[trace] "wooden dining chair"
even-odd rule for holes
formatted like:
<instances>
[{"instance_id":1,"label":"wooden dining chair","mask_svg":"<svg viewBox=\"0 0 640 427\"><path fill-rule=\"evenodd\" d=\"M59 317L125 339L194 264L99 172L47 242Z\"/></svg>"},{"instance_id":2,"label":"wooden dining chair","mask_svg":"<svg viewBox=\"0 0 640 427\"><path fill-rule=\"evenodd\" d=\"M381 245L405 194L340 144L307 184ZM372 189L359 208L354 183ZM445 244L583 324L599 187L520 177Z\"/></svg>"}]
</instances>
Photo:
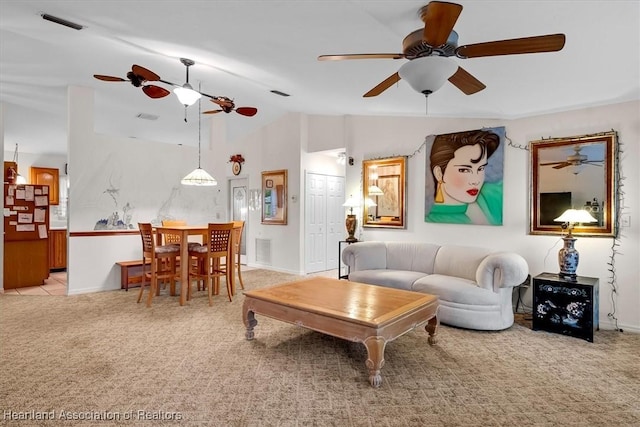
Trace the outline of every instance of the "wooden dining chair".
<instances>
[{"instance_id":1,"label":"wooden dining chair","mask_svg":"<svg viewBox=\"0 0 640 427\"><path fill-rule=\"evenodd\" d=\"M151 223L138 223L140 234L141 234L143 259L142 268L142 280L137 302L141 301L146 283L148 278L150 282L150 287L149 294L146 305L150 307L155 294L159 292L158 281L170 280L171 295L175 294L175 285L178 278L176 267L176 261L179 254L179 246L173 245L158 245ZM146 265L150 265L150 270L146 271ZM149 259L149 264L146 263Z\"/></svg>"},{"instance_id":2,"label":"wooden dining chair","mask_svg":"<svg viewBox=\"0 0 640 427\"><path fill-rule=\"evenodd\" d=\"M197 261L197 265L189 270L188 293L190 299L191 283L193 279L206 281L206 286L208 291L209 305L213 305L213 293L219 293L219 285L220 279L225 277L229 301L232 301L233 289L233 282L234 278L232 261L233 257L232 239L233 223L208 223L208 230L204 244L189 251L190 256L195 257Z\"/></svg>"},{"instance_id":3,"label":"wooden dining chair","mask_svg":"<svg viewBox=\"0 0 640 427\"><path fill-rule=\"evenodd\" d=\"M241 290L244 289L244 286L241 274L241 245L244 226L245 222L243 221L233 221L234 226L233 229L233 268L237 273Z\"/></svg>"}]
</instances>

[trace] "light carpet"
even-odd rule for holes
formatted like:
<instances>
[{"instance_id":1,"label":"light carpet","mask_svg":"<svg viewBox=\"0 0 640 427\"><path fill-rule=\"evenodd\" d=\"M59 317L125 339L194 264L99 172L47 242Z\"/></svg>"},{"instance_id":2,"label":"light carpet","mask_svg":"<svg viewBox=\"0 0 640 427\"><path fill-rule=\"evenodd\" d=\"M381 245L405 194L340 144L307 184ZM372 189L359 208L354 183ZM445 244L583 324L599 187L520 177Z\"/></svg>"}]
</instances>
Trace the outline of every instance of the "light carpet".
<instances>
[{"instance_id":1,"label":"light carpet","mask_svg":"<svg viewBox=\"0 0 640 427\"><path fill-rule=\"evenodd\" d=\"M176 298L163 294L154 299L151 309L136 303L137 289L71 296L0 296L0 363L0 425L33 426L85 425L188 426L560 426L640 426L640 335L610 331L597 331L594 343L530 329L518 324L502 332L477 332L440 325L437 345L428 345L424 329L413 331L387 345L382 387L375 389L369 386L364 345L338 339L257 315L256 340L246 341L241 312L243 297L240 292L230 304L223 290L209 308L205 292L196 292L188 305L180 307ZM260 269L242 273L247 290L292 280L299 277Z\"/></svg>"}]
</instances>

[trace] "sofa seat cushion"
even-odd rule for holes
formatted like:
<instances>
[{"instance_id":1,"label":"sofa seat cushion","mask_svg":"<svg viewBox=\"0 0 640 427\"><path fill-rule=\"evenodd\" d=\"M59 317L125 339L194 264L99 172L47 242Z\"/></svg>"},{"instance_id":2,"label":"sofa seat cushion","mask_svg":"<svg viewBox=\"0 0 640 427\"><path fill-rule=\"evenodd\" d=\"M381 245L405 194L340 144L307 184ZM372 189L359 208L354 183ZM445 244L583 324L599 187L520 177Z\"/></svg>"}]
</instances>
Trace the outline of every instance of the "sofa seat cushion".
<instances>
[{"instance_id":1,"label":"sofa seat cushion","mask_svg":"<svg viewBox=\"0 0 640 427\"><path fill-rule=\"evenodd\" d=\"M437 295L443 301L449 301L462 304L477 305L501 305L500 295L489 290L478 287L476 283L471 280L455 277L436 274L432 274L416 280L411 289L413 291Z\"/></svg>"},{"instance_id":2,"label":"sofa seat cushion","mask_svg":"<svg viewBox=\"0 0 640 427\"><path fill-rule=\"evenodd\" d=\"M399 289L410 290L413 283L417 280L425 276L425 273L412 271L384 269L377 269L373 270L363 270L351 272L349 275L349 281L382 286Z\"/></svg>"}]
</instances>

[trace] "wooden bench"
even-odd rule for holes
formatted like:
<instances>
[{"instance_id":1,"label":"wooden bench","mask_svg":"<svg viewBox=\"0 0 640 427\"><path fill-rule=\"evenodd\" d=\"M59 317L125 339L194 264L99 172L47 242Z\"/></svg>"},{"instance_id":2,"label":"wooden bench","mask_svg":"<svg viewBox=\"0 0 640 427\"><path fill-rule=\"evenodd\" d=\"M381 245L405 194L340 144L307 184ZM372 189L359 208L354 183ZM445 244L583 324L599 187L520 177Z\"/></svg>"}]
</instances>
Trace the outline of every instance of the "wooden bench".
<instances>
[{"instance_id":1,"label":"wooden bench","mask_svg":"<svg viewBox=\"0 0 640 427\"><path fill-rule=\"evenodd\" d=\"M130 285L134 285L136 288L142 281L142 276L141 271L137 275L135 270L141 269L143 264L142 260L133 260L131 261L124 261L116 262L116 264L120 266L121 270L121 289L125 289L127 292ZM151 260L146 260L146 264L149 265Z\"/></svg>"}]
</instances>

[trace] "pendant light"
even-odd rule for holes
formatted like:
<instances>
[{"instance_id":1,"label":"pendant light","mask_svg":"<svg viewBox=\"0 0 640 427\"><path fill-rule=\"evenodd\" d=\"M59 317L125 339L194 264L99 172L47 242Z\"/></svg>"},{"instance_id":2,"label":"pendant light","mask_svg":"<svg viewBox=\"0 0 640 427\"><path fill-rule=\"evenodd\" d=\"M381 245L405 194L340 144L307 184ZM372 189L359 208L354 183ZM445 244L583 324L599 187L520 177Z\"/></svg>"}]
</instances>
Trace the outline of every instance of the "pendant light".
<instances>
[{"instance_id":1,"label":"pendant light","mask_svg":"<svg viewBox=\"0 0 640 427\"><path fill-rule=\"evenodd\" d=\"M202 118L201 109L201 99L198 102L198 167L181 180L181 185L206 186L216 186L218 181L201 168L201 116Z\"/></svg>"}]
</instances>

